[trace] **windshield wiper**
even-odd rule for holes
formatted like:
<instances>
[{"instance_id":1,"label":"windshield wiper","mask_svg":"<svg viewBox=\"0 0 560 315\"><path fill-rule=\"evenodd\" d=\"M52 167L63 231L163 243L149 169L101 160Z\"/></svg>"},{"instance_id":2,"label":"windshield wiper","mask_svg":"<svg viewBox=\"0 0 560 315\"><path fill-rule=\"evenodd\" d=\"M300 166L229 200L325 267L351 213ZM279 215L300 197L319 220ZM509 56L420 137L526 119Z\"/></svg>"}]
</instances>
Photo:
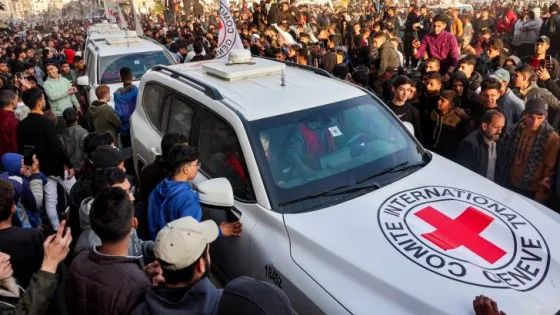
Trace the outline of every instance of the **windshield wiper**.
<instances>
[{"instance_id":1,"label":"windshield wiper","mask_svg":"<svg viewBox=\"0 0 560 315\"><path fill-rule=\"evenodd\" d=\"M369 176L367 176L357 181L356 184L359 184L379 176L390 173L398 172L406 170L417 167L421 167L426 165L426 162L423 161L418 163L410 164L408 163L410 162L405 161L394 166L386 169L382 171Z\"/></svg>"},{"instance_id":2,"label":"windshield wiper","mask_svg":"<svg viewBox=\"0 0 560 315\"><path fill-rule=\"evenodd\" d=\"M348 193L356 191L368 189L373 190L378 189L379 185L377 183L367 184L369 185L354 186L346 185L326 190L313 194L311 194L285 201L278 204L279 206L283 206L310 199L322 196L330 196Z\"/></svg>"}]
</instances>

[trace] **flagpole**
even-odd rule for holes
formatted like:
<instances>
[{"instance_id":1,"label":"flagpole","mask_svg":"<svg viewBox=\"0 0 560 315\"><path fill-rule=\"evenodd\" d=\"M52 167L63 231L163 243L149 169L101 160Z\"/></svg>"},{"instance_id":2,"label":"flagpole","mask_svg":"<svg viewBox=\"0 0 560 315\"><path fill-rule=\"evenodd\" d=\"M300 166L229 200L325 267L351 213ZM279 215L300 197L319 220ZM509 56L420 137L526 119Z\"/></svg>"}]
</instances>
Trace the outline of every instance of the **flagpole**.
<instances>
[{"instance_id":1,"label":"flagpole","mask_svg":"<svg viewBox=\"0 0 560 315\"><path fill-rule=\"evenodd\" d=\"M109 13L109 11L106 0L103 0L104 5L105 13L107 20L110 20Z\"/></svg>"},{"instance_id":2,"label":"flagpole","mask_svg":"<svg viewBox=\"0 0 560 315\"><path fill-rule=\"evenodd\" d=\"M135 27L136 31L140 36L144 34L143 31L142 26L140 22L139 17L135 8L132 0L131 0L132 12L134 17Z\"/></svg>"}]
</instances>

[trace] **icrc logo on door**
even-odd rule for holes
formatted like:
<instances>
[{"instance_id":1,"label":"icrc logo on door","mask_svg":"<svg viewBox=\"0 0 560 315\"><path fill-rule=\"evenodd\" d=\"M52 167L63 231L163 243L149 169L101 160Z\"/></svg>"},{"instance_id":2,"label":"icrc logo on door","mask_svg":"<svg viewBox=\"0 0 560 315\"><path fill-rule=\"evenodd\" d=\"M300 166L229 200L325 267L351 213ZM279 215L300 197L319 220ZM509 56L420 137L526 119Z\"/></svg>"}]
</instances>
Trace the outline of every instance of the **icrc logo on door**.
<instances>
[{"instance_id":1,"label":"icrc logo on door","mask_svg":"<svg viewBox=\"0 0 560 315\"><path fill-rule=\"evenodd\" d=\"M385 200L378 212L378 222L385 237L399 252L418 265L435 273L450 279L473 285L496 288L508 288L520 291L528 291L539 285L547 274L550 261L549 249L545 240L536 228L521 215L510 208L486 196L457 188L441 186L426 186L400 192Z\"/></svg>"}]
</instances>

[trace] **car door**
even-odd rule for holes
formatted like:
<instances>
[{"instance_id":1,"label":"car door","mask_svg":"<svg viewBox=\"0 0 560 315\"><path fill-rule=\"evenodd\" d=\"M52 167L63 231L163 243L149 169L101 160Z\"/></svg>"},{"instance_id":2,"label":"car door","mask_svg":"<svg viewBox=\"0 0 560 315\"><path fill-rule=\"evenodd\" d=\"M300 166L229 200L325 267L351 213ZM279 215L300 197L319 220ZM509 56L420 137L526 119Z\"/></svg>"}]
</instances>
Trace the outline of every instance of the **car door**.
<instances>
[{"instance_id":1,"label":"car door","mask_svg":"<svg viewBox=\"0 0 560 315\"><path fill-rule=\"evenodd\" d=\"M155 160L156 156L160 154L160 147L161 139L164 133L164 128L166 116L164 113L171 99L171 92L165 87L155 82L147 82L141 92L142 93L141 104L137 104L137 109L140 108L144 115L140 115L138 110L132 115L131 132L132 145L135 156L135 166L138 173L142 170L143 166L147 165Z\"/></svg>"},{"instance_id":2,"label":"car door","mask_svg":"<svg viewBox=\"0 0 560 315\"><path fill-rule=\"evenodd\" d=\"M258 220L259 209L256 205L255 199L251 189L250 180L242 151L235 130L224 120L209 110L205 110L201 116L197 145L199 149L200 172L202 176L197 177L195 184L205 179L223 177L229 180L232 186L235 199L232 211L202 205L203 219L211 219L219 224L226 221L232 222L239 219L243 225L243 234L239 237L221 237L210 246L213 268L218 273L218 277L225 281L243 275L250 275L249 250L251 239L251 233Z\"/></svg>"},{"instance_id":3,"label":"car door","mask_svg":"<svg viewBox=\"0 0 560 315\"><path fill-rule=\"evenodd\" d=\"M90 47L88 47L89 52L88 55L88 59L86 59L86 74L88 77L89 83L87 100L90 105L93 101L97 99L95 92L95 88L97 87L97 78L96 73L97 69L96 60L97 59L95 51Z\"/></svg>"}]
</instances>

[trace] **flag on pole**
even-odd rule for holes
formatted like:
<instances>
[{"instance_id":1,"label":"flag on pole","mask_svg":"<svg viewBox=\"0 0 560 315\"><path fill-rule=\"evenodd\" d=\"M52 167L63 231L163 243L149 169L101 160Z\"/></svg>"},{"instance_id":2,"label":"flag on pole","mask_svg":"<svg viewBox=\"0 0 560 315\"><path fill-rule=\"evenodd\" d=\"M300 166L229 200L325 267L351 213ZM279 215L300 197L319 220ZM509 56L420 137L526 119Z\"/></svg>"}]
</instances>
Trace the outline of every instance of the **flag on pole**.
<instances>
[{"instance_id":1,"label":"flag on pole","mask_svg":"<svg viewBox=\"0 0 560 315\"><path fill-rule=\"evenodd\" d=\"M117 3L117 7L119 18L119 25L121 29L128 29L128 24L124 17L122 13L122 9L119 0L117 0L116 5Z\"/></svg>"},{"instance_id":2,"label":"flag on pole","mask_svg":"<svg viewBox=\"0 0 560 315\"><path fill-rule=\"evenodd\" d=\"M218 45L216 51L216 58L220 58L227 57L232 49L244 49L243 44L239 35L237 31L235 20L233 18L229 8L229 4L227 0L219 0L219 12L220 20L218 24L219 33L218 38Z\"/></svg>"},{"instance_id":3,"label":"flag on pole","mask_svg":"<svg viewBox=\"0 0 560 315\"><path fill-rule=\"evenodd\" d=\"M140 35L144 35L142 25L141 25L139 17L135 8L131 0L132 13L134 18L135 25L135 29L139 36Z\"/></svg>"},{"instance_id":4,"label":"flag on pole","mask_svg":"<svg viewBox=\"0 0 560 315\"><path fill-rule=\"evenodd\" d=\"M111 23L115 23L113 22L115 18L115 17L112 11L112 8L109 8L109 7L106 0L103 0L105 11L105 13L107 20L111 22Z\"/></svg>"}]
</instances>

